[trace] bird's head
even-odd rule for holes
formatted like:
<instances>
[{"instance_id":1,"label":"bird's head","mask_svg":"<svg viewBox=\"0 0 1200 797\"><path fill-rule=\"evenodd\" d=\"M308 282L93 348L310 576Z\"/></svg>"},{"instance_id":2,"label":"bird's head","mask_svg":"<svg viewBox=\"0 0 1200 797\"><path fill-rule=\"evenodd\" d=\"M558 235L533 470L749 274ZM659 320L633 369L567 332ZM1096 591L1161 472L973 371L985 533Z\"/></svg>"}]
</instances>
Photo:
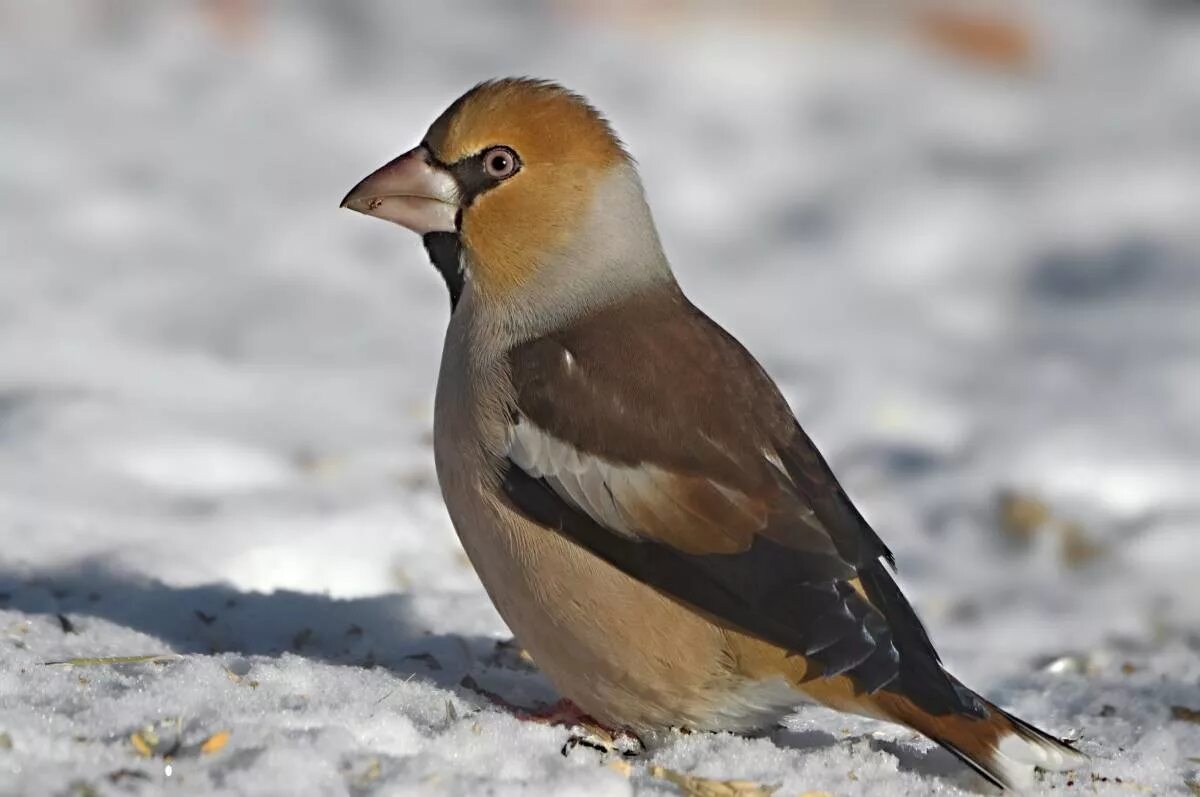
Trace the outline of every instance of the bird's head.
<instances>
[{"instance_id":1,"label":"bird's head","mask_svg":"<svg viewBox=\"0 0 1200 797\"><path fill-rule=\"evenodd\" d=\"M429 129L420 145L384 165L358 183L342 201L344 207L396 223L420 234L454 295L460 268L478 301L536 310L540 303L562 310L593 303L647 281L671 279L632 159L603 116L582 98L553 83L528 79L504 79L479 84L450 105Z\"/></svg>"}]
</instances>

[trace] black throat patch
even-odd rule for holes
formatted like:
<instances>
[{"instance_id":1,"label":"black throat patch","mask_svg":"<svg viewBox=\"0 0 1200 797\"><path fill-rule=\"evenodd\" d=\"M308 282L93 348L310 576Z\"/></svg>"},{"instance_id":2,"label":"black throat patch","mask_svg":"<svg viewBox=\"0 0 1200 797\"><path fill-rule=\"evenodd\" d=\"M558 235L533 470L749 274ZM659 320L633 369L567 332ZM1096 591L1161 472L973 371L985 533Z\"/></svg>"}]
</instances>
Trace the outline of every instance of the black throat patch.
<instances>
[{"instance_id":1,"label":"black throat patch","mask_svg":"<svg viewBox=\"0 0 1200 797\"><path fill-rule=\"evenodd\" d=\"M445 281L450 297L452 312L459 301L464 285L464 277L461 261L461 244L457 233L437 231L425 234L422 238L423 243L433 265L439 272Z\"/></svg>"}]
</instances>

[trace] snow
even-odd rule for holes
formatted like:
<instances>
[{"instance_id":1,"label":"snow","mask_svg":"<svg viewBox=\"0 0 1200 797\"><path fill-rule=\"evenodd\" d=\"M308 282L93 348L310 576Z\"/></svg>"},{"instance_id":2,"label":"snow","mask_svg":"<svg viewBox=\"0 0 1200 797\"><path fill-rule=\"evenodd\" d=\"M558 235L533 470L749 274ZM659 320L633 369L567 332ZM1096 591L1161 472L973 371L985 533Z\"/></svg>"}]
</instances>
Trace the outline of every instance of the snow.
<instances>
[{"instance_id":1,"label":"snow","mask_svg":"<svg viewBox=\"0 0 1200 797\"><path fill-rule=\"evenodd\" d=\"M609 22L577 3L425 4L417 10L381 1L351 5L267 4L243 36L223 30L212 5L161 3L130 14L118 3L0 3L0 794L678 794L653 768L843 795L974 793L981 787L953 758L906 730L805 706L767 737L677 736L622 773L587 748L560 755L568 731L519 721L462 684L464 676L522 706L556 697L516 651L455 541L432 474L431 399L448 301L415 238L335 207L348 186L413 143L444 105L481 77L526 73L558 78L604 108L637 156L669 255L691 296L757 353L900 562L900 575L951 669L969 684L1043 728L1074 738L1093 761L1075 774L1045 776L1034 792L1183 794L1200 773L1200 724L1172 718L1172 705L1200 709L1200 226L1200 17L1189 3L1073 0L1017 6L1036 32L1035 62L1016 70L966 63L878 25L804 19L761 22L709 12L656 22L632 10ZM1005 490L1043 502L1052 516L1025 546L1001 531L996 504ZM1099 554L1077 565L1065 554L1070 524ZM157 663L46 665L66 659L166 655ZM200 750L219 731L231 732L223 749ZM159 741L140 755L132 735Z\"/></svg>"}]
</instances>

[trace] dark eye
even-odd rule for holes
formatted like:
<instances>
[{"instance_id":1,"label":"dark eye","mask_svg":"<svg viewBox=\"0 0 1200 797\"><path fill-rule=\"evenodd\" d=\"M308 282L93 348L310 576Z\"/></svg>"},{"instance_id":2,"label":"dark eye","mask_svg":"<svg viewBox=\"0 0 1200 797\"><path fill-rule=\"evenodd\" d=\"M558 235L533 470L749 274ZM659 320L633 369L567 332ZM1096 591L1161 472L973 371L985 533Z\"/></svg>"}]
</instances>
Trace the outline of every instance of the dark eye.
<instances>
[{"instance_id":1,"label":"dark eye","mask_svg":"<svg viewBox=\"0 0 1200 797\"><path fill-rule=\"evenodd\" d=\"M484 169L488 176L494 179L504 179L513 175L517 170L519 163L516 153L507 147L499 146L487 150L483 156L483 163Z\"/></svg>"}]
</instances>

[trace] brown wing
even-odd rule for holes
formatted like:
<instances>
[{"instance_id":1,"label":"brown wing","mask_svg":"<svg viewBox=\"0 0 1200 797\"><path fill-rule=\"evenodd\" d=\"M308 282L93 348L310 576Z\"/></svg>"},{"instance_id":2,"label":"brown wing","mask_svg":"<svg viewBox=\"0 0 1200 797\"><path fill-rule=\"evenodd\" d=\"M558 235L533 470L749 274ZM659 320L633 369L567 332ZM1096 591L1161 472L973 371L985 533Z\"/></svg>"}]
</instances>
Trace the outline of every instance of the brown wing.
<instances>
[{"instance_id":1,"label":"brown wing","mask_svg":"<svg viewBox=\"0 0 1200 797\"><path fill-rule=\"evenodd\" d=\"M858 513L764 371L732 337L674 292L599 312L569 328L512 349L509 367L517 396L502 484L510 502L532 519L564 535L630 575L728 625L805 656L827 676L846 673L863 692L895 687L933 712L970 709L973 698L945 675L919 621L883 565L892 555Z\"/></svg>"}]
</instances>

